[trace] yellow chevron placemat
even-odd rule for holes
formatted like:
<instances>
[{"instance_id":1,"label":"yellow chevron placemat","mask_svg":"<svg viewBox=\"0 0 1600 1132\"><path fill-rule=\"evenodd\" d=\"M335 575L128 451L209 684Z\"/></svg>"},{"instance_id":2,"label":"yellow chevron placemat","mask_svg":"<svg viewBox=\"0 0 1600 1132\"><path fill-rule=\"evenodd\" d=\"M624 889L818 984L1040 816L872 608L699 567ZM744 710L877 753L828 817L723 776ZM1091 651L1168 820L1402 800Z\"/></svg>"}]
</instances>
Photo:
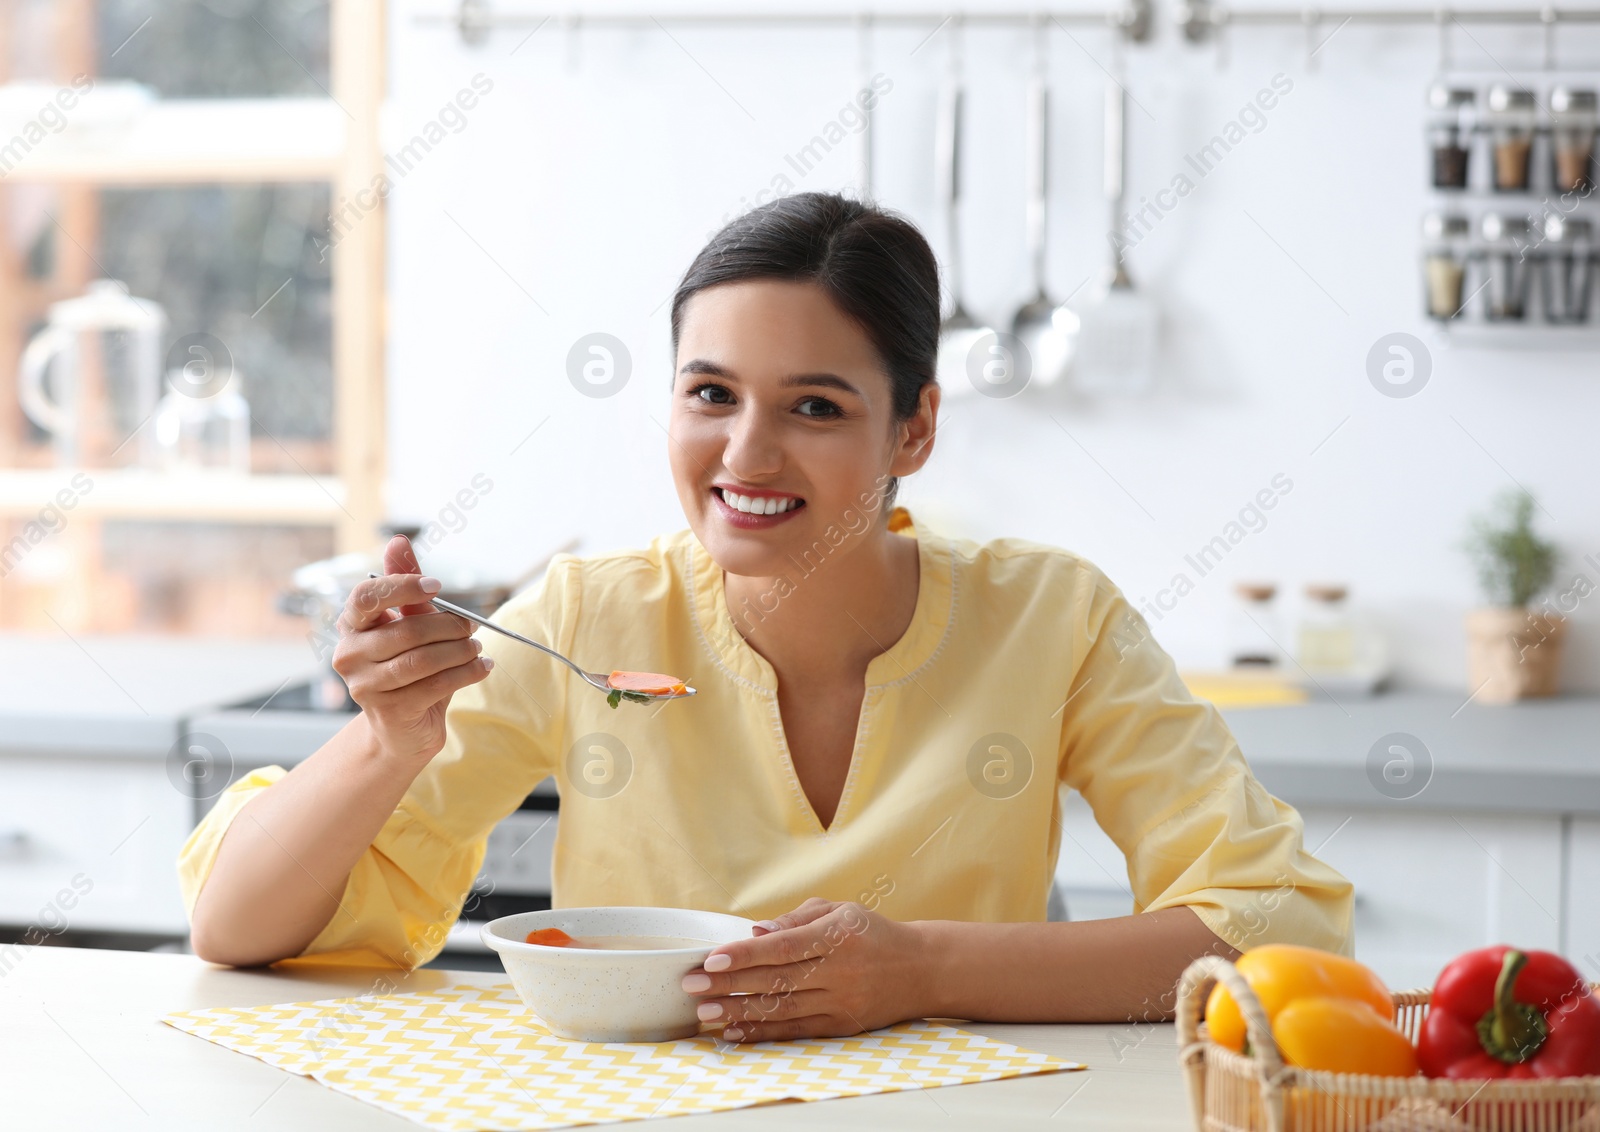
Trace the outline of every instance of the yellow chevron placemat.
<instances>
[{"instance_id":1,"label":"yellow chevron placemat","mask_svg":"<svg viewBox=\"0 0 1600 1132\"><path fill-rule=\"evenodd\" d=\"M916 1021L854 1037L733 1045L709 1035L658 1044L586 1044L556 1037L524 1006L511 987L461 986L423 994L378 995L248 1008L218 1008L169 1015L162 1020L175 1028L298 1074L434 1129L468 1132L544 1129L726 1110L784 1100L813 1100L932 1087L1083 1068L1082 1064L1036 1053L937 1023Z\"/></svg>"}]
</instances>

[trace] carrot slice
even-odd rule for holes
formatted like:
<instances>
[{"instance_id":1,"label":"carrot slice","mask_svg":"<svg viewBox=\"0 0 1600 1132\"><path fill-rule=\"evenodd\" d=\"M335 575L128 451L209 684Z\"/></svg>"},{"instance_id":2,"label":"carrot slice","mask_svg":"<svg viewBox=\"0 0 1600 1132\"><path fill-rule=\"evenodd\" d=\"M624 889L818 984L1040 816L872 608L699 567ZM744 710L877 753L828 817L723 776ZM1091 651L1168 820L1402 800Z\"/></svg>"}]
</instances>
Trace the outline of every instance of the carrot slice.
<instances>
[{"instance_id":1,"label":"carrot slice","mask_svg":"<svg viewBox=\"0 0 1600 1132\"><path fill-rule=\"evenodd\" d=\"M526 938L526 943L550 946L569 946L574 938L559 928L547 928L545 929L538 929L529 933Z\"/></svg>"},{"instance_id":2,"label":"carrot slice","mask_svg":"<svg viewBox=\"0 0 1600 1132\"><path fill-rule=\"evenodd\" d=\"M687 689L684 682L673 676L656 673L613 671L608 678L608 684L612 689L650 694L680 694Z\"/></svg>"}]
</instances>

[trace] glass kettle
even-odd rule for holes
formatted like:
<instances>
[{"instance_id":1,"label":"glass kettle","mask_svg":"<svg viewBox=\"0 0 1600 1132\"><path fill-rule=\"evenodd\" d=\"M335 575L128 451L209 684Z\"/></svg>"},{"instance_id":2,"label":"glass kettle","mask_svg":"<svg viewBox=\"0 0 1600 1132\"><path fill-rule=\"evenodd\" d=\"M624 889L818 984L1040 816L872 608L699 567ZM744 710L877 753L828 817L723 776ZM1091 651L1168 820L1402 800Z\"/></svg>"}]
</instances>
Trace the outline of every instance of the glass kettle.
<instances>
[{"instance_id":1,"label":"glass kettle","mask_svg":"<svg viewBox=\"0 0 1600 1132\"><path fill-rule=\"evenodd\" d=\"M162 339L167 322L164 310L151 300L133 297L121 281L103 279L92 282L84 295L51 304L47 325L30 340L22 353L18 378L18 398L27 418L52 437L58 464L70 467L102 467L154 463L155 447L151 431L143 427L155 410L160 392ZM138 433L138 444L128 443Z\"/></svg>"}]
</instances>

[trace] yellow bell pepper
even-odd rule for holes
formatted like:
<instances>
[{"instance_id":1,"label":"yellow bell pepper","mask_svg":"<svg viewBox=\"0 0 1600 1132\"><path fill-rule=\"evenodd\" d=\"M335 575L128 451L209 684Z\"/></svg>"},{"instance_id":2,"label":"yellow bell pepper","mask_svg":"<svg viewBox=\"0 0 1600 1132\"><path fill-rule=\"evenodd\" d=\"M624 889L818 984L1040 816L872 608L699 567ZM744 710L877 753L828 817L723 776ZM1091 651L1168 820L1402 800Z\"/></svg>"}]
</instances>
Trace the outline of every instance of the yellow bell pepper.
<instances>
[{"instance_id":1,"label":"yellow bell pepper","mask_svg":"<svg viewBox=\"0 0 1600 1132\"><path fill-rule=\"evenodd\" d=\"M1392 1023L1396 1013L1390 992L1376 975L1356 961L1318 949L1286 944L1266 944L1245 953L1234 965L1261 1002L1269 1022L1275 1024L1280 1013L1295 1000L1314 997L1352 1000L1366 1005L1382 1021ZM1235 1051L1244 1051L1246 1035L1244 1020L1230 992L1219 981L1208 998L1205 1014L1209 1038Z\"/></svg>"},{"instance_id":2,"label":"yellow bell pepper","mask_svg":"<svg viewBox=\"0 0 1600 1132\"><path fill-rule=\"evenodd\" d=\"M1295 1066L1338 1073L1369 1074L1383 1076L1415 1076L1419 1070L1415 1050L1408 1038L1391 1022L1377 1015L1365 1001L1323 997L1304 997L1293 1000L1279 1011L1273 1025L1274 1037L1284 1061Z\"/></svg>"}]
</instances>

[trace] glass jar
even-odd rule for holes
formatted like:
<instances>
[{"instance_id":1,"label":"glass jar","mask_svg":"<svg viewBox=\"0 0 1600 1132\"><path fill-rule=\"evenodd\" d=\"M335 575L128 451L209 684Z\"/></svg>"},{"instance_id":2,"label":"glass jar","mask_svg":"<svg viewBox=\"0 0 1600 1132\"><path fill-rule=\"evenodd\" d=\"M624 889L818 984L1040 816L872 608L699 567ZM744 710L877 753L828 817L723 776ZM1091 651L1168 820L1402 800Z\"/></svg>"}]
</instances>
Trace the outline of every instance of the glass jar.
<instances>
[{"instance_id":1,"label":"glass jar","mask_svg":"<svg viewBox=\"0 0 1600 1132\"><path fill-rule=\"evenodd\" d=\"M1467 187L1472 133L1472 115L1477 97L1473 89L1436 84L1429 89L1428 141L1431 153L1432 186L1441 189L1463 189Z\"/></svg>"},{"instance_id":2,"label":"glass jar","mask_svg":"<svg viewBox=\"0 0 1600 1132\"><path fill-rule=\"evenodd\" d=\"M1548 322L1562 325L1588 322L1595 265L1595 249L1592 238L1592 225L1588 219L1551 215L1545 220L1542 252L1544 313Z\"/></svg>"},{"instance_id":3,"label":"glass jar","mask_svg":"<svg viewBox=\"0 0 1600 1132\"><path fill-rule=\"evenodd\" d=\"M194 385L176 370L168 378L169 390L158 404L151 426L156 439L159 466L167 470L225 469L240 473L250 472L250 411L248 403L241 393L243 375L234 367L219 389L200 395L185 392Z\"/></svg>"},{"instance_id":4,"label":"glass jar","mask_svg":"<svg viewBox=\"0 0 1600 1132\"><path fill-rule=\"evenodd\" d=\"M1468 262L1470 226L1466 216L1447 213L1429 213L1424 218L1424 257L1425 307L1429 317L1444 320L1454 319L1462 313L1465 273Z\"/></svg>"},{"instance_id":5,"label":"glass jar","mask_svg":"<svg viewBox=\"0 0 1600 1132\"><path fill-rule=\"evenodd\" d=\"M1600 127L1600 101L1595 90L1556 86L1550 96L1553 184L1558 192L1573 192L1587 194L1594 189L1593 162L1597 127Z\"/></svg>"},{"instance_id":6,"label":"glass jar","mask_svg":"<svg viewBox=\"0 0 1600 1132\"><path fill-rule=\"evenodd\" d=\"M1236 601L1232 611L1229 635L1230 662L1234 668L1264 667L1278 667L1281 658L1275 641L1281 639L1275 602L1277 587L1271 583L1241 582L1234 587Z\"/></svg>"},{"instance_id":7,"label":"glass jar","mask_svg":"<svg viewBox=\"0 0 1600 1132\"><path fill-rule=\"evenodd\" d=\"M1298 632L1299 663L1306 670L1347 674L1355 668L1357 659L1356 629L1347 607L1348 589L1344 585L1312 584L1305 587L1306 602Z\"/></svg>"},{"instance_id":8,"label":"glass jar","mask_svg":"<svg viewBox=\"0 0 1600 1132\"><path fill-rule=\"evenodd\" d=\"M1485 318L1491 322L1520 321L1525 318L1532 262L1529 218L1520 215L1488 213L1480 220L1481 252L1484 262L1484 279L1482 285Z\"/></svg>"},{"instance_id":9,"label":"glass jar","mask_svg":"<svg viewBox=\"0 0 1600 1132\"><path fill-rule=\"evenodd\" d=\"M1532 92L1501 83L1490 88L1488 96L1488 120L1493 156L1493 187L1499 191L1526 191L1529 187L1530 157L1536 121L1536 101Z\"/></svg>"}]
</instances>

